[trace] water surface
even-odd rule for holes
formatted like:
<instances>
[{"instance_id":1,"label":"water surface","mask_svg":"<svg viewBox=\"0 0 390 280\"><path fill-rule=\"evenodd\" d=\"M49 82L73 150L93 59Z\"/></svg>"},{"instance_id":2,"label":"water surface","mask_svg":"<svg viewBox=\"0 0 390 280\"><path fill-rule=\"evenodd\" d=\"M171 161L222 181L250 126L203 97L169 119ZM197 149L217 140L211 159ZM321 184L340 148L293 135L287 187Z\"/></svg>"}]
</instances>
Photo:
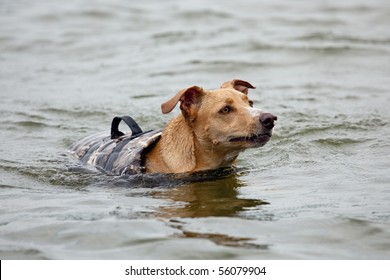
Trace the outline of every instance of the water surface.
<instances>
[{"instance_id":1,"label":"water surface","mask_svg":"<svg viewBox=\"0 0 390 280\"><path fill-rule=\"evenodd\" d=\"M151 1L136 3L121 1L19 1L3 0L0 4L0 186L0 259L380 259L388 259L390 255L390 146L389 142L390 6L389 1L251 1ZM109 129L112 116L130 114L146 129L162 128L178 111L165 116L160 113L160 104L182 89L196 84L210 90L235 77L246 80L258 86L250 94L256 106L276 114L278 118L273 139L263 148L249 150L240 155L235 172L225 172L221 178L200 176L197 180L173 180L168 176L143 176L115 178L82 168L63 154L71 143L87 135Z\"/></svg>"}]
</instances>

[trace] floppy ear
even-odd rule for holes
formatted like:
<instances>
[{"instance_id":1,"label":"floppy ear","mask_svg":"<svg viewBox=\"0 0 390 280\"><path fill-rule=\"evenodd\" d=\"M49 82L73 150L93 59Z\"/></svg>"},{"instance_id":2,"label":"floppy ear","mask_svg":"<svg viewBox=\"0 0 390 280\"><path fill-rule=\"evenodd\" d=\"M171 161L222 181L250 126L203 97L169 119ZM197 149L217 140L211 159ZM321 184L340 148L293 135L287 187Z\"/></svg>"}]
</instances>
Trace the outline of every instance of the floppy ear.
<instances>
[{"instance_id":1,"label":"floppy ear","mask_svg":"<svg viewBox=\"0 0 390 280\"><path fill-rule=\"evenodd\" d=\"M237 79L234 80L225 82L221 85L221 88L233 88L245 94L248 94L248 88L255 89L255 86L251 85L249 82Z\"/></svg>"},{"instance_id":2,"label":"floppy ear","mask_svg":"<svg viewBox=\"0 0 390 280\"><path fill-rule=\"evenodd\" d=\"M191 115L191 109L194 105L198 105L200 102L203 93L203 89L197 86L193 86L191 87L183 90L179 92L172 98L166 102L161 105L162 113L166 114L172 111L180 100L181 103L180 108L185 116Z\"/></svg>"}]
</instances>

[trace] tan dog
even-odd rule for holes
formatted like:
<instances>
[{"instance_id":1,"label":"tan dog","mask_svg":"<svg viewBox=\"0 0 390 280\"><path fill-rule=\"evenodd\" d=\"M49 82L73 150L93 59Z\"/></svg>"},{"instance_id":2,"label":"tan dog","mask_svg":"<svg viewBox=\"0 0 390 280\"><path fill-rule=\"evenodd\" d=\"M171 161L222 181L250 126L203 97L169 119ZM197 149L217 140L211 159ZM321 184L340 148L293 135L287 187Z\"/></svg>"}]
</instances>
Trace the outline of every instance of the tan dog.
<instances>
[{"instance_id":1,"label":"tan dog","mask_svg":"<svg viewBox=\"0 0 390 280\"><path fill-rule=\"evenodd\" d=\"M180 100L181 114L171 120L162 133L161 139L157 143L145 156L145 166L147 172L173 173L191 172L231 166L235 161L239 153L245 149L263 146L269 141L277 117L271 114L252 107L253 103L248 97L248 88L256 88L249 83L238 79L223 83L220 89L206 91L196 85L180 92L161 106L164 114L171 112Z\"/></svg>"},{"instance_id":2,"label":"tan dog","mask_svg":"<svg viewBox=\"0 0 390 280\"><path fill-rule=\"evenodd\" d=\"M84 163L92 165L103 172L112 175L124 175L141 174L145 172L154 173L176 173L191 172L231 166L235 161L239 153L245 149L263 146L270 140L276 116L252 107L253 103L248 97L248 89L253 87L250 83L240 80L233 80L223 84L220 89L206 91L196 85L180 92L167 102L162 105L162 112L166 114L172 111L180 101L181 114L170 121L163 131L158 130L143 132L134 120L128 116L114 118L111 127L111 136L104 132L86 137L73 144L69 151ZM118 125L123 120L131 128L131 133L124 133L118 130Z\"/></svg>"}]
</instances>

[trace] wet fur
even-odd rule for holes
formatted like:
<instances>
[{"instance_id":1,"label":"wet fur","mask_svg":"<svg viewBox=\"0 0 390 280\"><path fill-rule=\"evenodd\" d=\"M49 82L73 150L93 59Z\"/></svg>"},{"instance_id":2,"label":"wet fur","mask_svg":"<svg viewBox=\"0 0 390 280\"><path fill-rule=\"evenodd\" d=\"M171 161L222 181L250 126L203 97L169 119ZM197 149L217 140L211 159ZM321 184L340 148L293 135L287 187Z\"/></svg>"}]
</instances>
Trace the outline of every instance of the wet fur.
<instances>
[{"instance_id":1,"label":"wet fur","mask_svg":"<svg viewBox=\"0 0 390 280\"><path fill-rule=\"evenodd\" d=\"M263 146L269 139L272 133L273 121L277 119L272 115L259 109L252 108L248 95L248 88L254 88L250 83L240 80L232 80L224 83L219 89L206 91L199 87L195 86L181 91L161 106L163 113L169 113L180 102L181 114L171 120L163 131L161 138L157 144L146 154L145 162L146 172L173 173L191 172L226 167L233 165L239 153L245 149ZM272 125L266 127L262 124L261 120L265 113L272 116ZM250 140L256 136L265 134L254 141ZM231 108L230 112L224 112L225 107Z\"/></svg>"}]
</instances>

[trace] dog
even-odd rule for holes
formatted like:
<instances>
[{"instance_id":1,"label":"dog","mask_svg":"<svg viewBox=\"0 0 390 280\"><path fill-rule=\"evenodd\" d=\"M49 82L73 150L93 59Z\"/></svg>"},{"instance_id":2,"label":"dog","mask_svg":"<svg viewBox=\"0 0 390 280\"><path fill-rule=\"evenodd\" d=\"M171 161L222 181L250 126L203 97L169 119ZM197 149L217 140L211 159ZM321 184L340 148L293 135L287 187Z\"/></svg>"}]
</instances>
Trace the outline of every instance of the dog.
<instances>
[{"instance_id":1,"label":"dog","mask_svg":"<svg viewBox=\"0 0 390 280\"><path fill-rule=\"evenodd\" d=\"M161 105L162 113L165 114L169 113L180 103L181 114L172 119L163 130L143 132L139 127L130 117L114 118L111 129L111 136L100 134L87 137L71 146L70 151L84 163L92 164L100 170L108 174L115 175L149 173L188 173L233 166L240 152L246 149L264 146L270 140L277 116L253 107L253 103L248 96L248 90L256 88L248 82L236 79L222 84L220 88L213 90L205 90L198 86L193 86L179 92L169 100ZM122 119L131 127L132 133L125 134L117 129Z\"/></svg>"}]
</instances>

